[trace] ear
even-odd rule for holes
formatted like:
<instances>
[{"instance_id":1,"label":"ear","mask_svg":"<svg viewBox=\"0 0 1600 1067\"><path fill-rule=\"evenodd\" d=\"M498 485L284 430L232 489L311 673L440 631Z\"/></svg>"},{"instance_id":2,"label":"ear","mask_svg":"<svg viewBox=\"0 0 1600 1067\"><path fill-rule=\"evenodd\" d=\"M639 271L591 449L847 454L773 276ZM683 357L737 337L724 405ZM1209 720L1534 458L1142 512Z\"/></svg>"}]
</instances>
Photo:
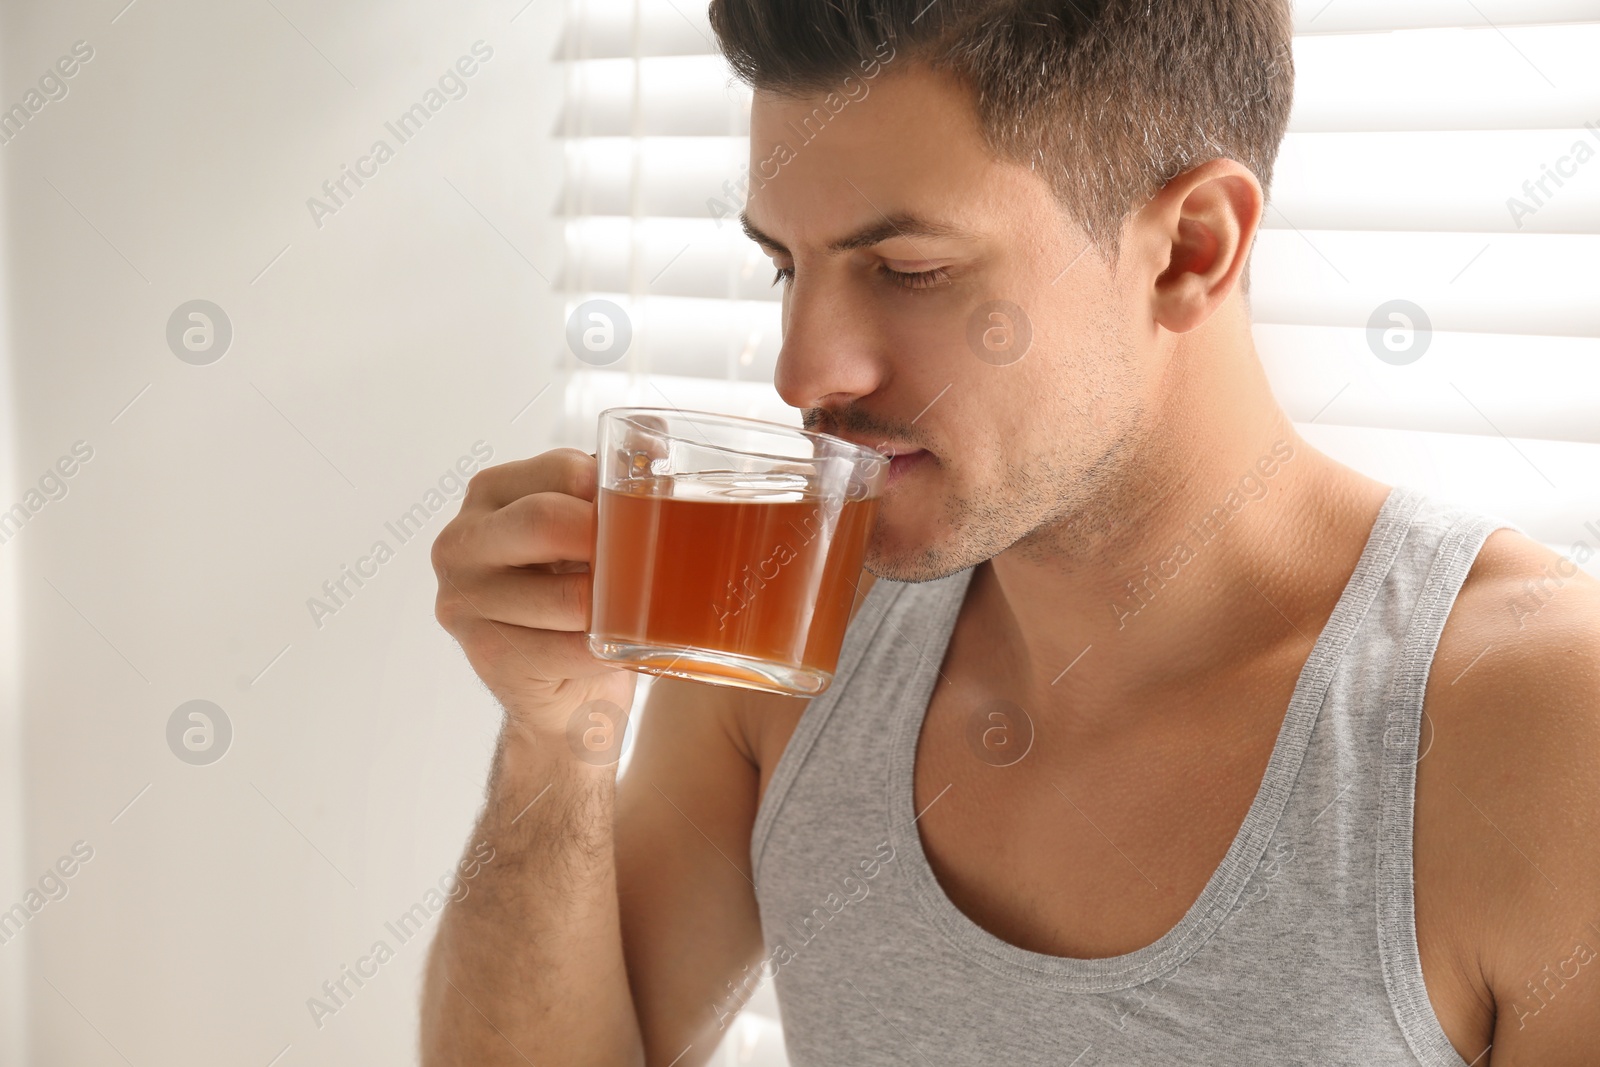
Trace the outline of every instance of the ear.
<instances>
[{"instance_id":1,"label":"ear","mask_svg":"<svg viewBox=\"0 0 1600 1067\"><path fill-rule=\"evenodd\" d=\"M1154 320L1169 331L1182 334L1203 324L1239 284L1265 207L1260 183L1250 169L1231 159L1216 159L1190 169L1172 179L1137 213L1134 222L1138 245L1146 254L1140 258L1152 268L1151 303Z\"/></svg>"}]
</instances>

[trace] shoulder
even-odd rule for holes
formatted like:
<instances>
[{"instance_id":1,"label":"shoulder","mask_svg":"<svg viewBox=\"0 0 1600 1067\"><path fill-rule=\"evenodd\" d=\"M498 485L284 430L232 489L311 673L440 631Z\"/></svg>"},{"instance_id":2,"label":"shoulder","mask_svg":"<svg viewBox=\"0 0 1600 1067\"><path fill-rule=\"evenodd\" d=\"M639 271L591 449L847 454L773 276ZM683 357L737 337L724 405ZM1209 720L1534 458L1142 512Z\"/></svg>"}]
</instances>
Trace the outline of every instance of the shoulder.
<instances>
[{"instance_id":1,"label":"shoulder","mask_svg":"<svg viewBox=\"0 0 1600 1067\"><path fill-rule=\"evenodd\" d=\"M1430 672L1425 701L1438 744L1457 786L1485 799L1530 820L1523 831L1538 846L1558 849L1585 844L1572 836L1579 828L1537 805L1555 805L1574 814L1586 807L1590 817L1600 816L1600 583L1577 564L1578 553L1558 554L1514 530L1502 529L1489 536L1466 578L1444 626ZM1587 796L1573 795L1579 785L1590 786Z\"/></svg>"},{"instance_id":2,"label":"shoulder","mask_svg":"<svg viewBox=\"0 0 1600 1067\"><path fill-rule=\"evenodd\" d=\"M1586 778L1596 789L1589 803L1600 804L1600 583L1579 566L1580 553L1558 554L1514 530L1503 529L1489 535L1462 586L1442 632L1430 673L1425 706L1456 774L1490 797L1518 807L1544 798L1547 789L1569 787Z\"/></svg>"},{"instance_id":3,"label":"shoulder","mask_svg":"<svg viewBox=\"0 0 1600 1067\"><path fill-rule=\"evenodd\" d=\"M1453 853L1445 894L1462 927L1475 931L1475 963L1496 1006L1496 1052L1516 1056L1503 1037L1545 1002L1529 998L1528 980L1574 956L1575 939L1600 948L1600 850L1594 846L1600 838L1600 583L1583 570L1600 548L1578 541L1565 553L1554 552L1514 530L1501 529L1486 539L1449 614L1430 672L1425 703L1431 729L1427 756L1418 763L1417 846L1420 871L1426 830ZM1547 1020L1526 1040L1558 1042L1524 1046L1523 1054L1577 1051L1575 1031ZM1600 1005L1599 978L1587 994L1567 993L1563 1013L1572 1023Z\"/></svg>"},{"instance_id":4,"label":"shoulder","mask_svg":"<svg viewBox=\"0 0 1600 1067\"><path fill-rule=\"evenodd\" d=\"M1582 569L1600 550L1580 541L1567 553L1557 553L1512 529L1501 529L1489 535L1463 583L1440 638L1429 687L1429 698L1481 707L1510 701L1531 709L1534 703L1552 709L1522 725L1533 729L1551 723L1555 708L1587 708L1591 715L1600 710L1600 690L1595 672L1600 671L1600 583Z\"/></svg>"}]
</instances>

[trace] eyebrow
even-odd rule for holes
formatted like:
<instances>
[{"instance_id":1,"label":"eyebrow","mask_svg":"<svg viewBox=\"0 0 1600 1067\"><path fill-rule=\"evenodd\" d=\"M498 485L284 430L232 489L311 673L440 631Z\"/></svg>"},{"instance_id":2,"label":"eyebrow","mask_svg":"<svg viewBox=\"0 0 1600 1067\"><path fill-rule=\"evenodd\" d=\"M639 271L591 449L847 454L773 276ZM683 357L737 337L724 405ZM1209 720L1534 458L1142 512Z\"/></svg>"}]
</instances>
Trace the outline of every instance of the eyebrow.
<instances>
[{"instance_id":1,"label":"eyebrow","mask_svg":"<svg viewBox=\"0 0 1600 1067\"><path fill-rule=\"evenodd\" d=\"M838 253L872 246L893 238L972 239L975 235L951 226L907 212L901 212L883 218L881 222L869 225L830 243L826 250L830 253ZM750 221L747 212L741 212L739 218L745 234L757 243L785 254L791 254L783 244L760 229Z\"/></svg>"}]
</instances>

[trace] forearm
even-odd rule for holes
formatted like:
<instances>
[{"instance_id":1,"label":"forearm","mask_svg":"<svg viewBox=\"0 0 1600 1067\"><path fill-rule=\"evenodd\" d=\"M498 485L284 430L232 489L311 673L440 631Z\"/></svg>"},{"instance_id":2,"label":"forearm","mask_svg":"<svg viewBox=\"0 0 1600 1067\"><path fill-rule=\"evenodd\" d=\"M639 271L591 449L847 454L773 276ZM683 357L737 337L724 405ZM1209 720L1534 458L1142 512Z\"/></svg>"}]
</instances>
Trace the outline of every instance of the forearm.
<instances>
[{"instance_id":1,"label":"forearm","mask_svg":"<svg viewBox=\"0 0 1600 1067\"><path fill-rule=\"evenodd\" d=\"M462 1064L588 1063L614 1065L643 1064L642 1044L622 952L613 849L614 766L595 767L573 758L559 739L536 742L507 731L497 752L485 809L472 840L489 842L494 856L471 881L471 892L446 906L428 959L422 1003L422 1061L428 1067Z\"/></svg>"}]
</instances>

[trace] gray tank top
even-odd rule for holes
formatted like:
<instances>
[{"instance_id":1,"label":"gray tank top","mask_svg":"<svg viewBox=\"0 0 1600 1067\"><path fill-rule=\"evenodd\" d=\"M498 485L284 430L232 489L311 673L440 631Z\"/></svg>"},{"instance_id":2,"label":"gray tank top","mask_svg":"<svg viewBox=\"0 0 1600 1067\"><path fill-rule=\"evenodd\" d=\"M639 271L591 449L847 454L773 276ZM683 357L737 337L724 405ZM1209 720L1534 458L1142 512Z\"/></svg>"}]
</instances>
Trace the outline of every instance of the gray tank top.
<instances>
[{"instance_id":1,"label":"gray tank top","mask_svg":"<svg viewBox=\"0 0 1600 1067\"><path fill-rule=\"evenodd\" d=\"M1411 832L1423 693L1437 640L1457 592L1486 536L1504 523L1444 506L1411 489L1394 488L1382 507L1357 565L1298 678L1258 792L1220 866L1178 924L1145 948L1110 958L1059 957L1021 949L988 933L955 907L933 876L915 829L912 788L914 747L972 569L922 584L876 581L847 632L834 684L806 708L775 770L754 823L751 848L766 955L741 983L748 990L770 975L775 982L788 1054L795 1067L865 1067L882 1064L1089 1067L1093 1065L1385 1064L1465 1067L1434 1016L1423 981L1414 929Z\"/></svg>"}]
</instances>

